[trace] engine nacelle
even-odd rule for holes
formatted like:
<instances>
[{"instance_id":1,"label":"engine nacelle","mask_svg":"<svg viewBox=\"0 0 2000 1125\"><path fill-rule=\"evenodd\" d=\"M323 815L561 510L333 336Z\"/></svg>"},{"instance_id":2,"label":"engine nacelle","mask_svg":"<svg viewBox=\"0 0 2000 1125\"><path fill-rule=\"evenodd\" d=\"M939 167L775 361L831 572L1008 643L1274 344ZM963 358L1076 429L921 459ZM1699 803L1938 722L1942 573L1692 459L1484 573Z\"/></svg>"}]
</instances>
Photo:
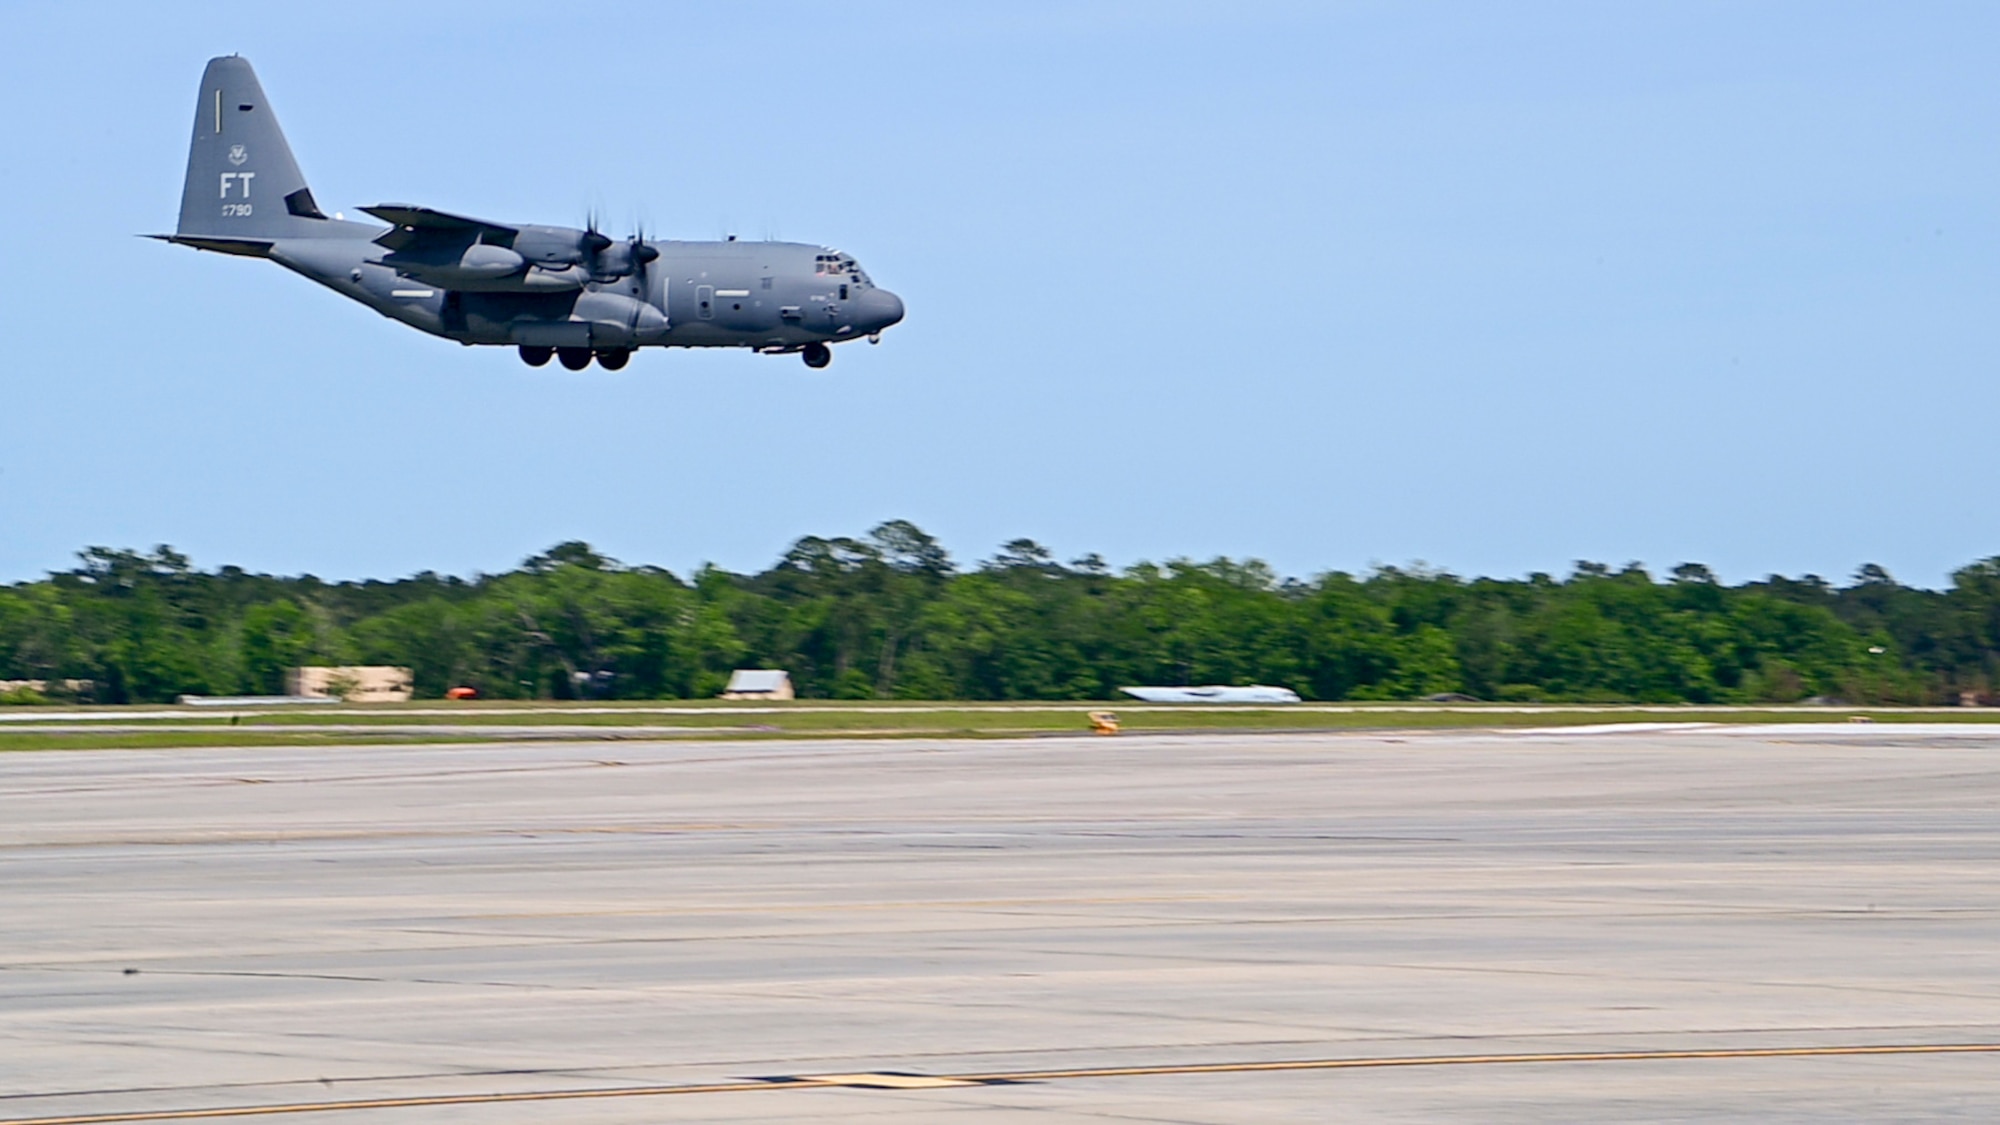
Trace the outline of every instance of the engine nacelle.
<instances>
[{"instance_id":1,"label":"engine nacelle","mask_svg":"<svg viewBox=\"0 0 2000 1125\"><path fill-rule=\"evenodd\" d=\"M514 250L503 247L477 243L467 248L458 261L448 269L448 273L462 280L471 281L498 279L522 272L527 266L526 260Z\"/></svg>"},{"instance_id":2,"label":"engine nacelle","mask_svg":"<svg viewBox=\"0 0 2000 1125\"><path fill-rule=\"evenodd\" d=\"M439 288L468 292L560 292L580 289L589 279L587 272L575 266L556 263L546 266L531 263L514 249L476 242L453 255L423 256L400 252L383 257L381 263L414 280Z\"/></svg>"},{"instance_id":3,"label":"engine nacelle","mask_svg":"<svg viewBox=\"0 0 2000 1125\"><path fill-rule=\"evenodd\" d=\"M380 262L415 280L446 289L473 289L487 283L508 279L525 272L528 264L521 255L508 248L480 243L473 243L461 249L418 251L399 251L385 256Z\"/></svg>"}]
</instances>

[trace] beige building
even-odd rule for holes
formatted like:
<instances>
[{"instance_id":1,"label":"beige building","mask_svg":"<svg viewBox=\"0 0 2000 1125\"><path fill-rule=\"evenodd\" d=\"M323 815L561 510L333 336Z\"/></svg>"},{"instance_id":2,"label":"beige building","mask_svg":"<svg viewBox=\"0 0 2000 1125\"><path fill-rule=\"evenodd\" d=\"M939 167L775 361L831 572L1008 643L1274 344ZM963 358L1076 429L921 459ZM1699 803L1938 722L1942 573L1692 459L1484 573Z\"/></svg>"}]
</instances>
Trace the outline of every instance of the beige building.
<instances>
[{"instance_id":1,"label":"beige building","mask_svg":"<svg viewBox=\"0 0 2000 1125\"><path fill-rule=\"evenodd\" d=\"M52 681L37 679L17 679L15 680L0 680L0 694L22 690L40 693L48 693L52 689L73 694L87 692L94 688L94 682L89 680L75 679Z\"/></svg>"},{"instance_id":2,"label":"beige building","mask_svg":"<svg viewBox=\"0 0 2000 1125\"><path fill-rule=\"evenodd\" d=\"M740 669L734 671L728 684L720 698L727 700L790 700L796 697L787 671L762 669Z\"/></svg>"},{"instance_id":3,"label":"beige building","mask_svg":"<svg viewBox=\"0 0 2000 1125\"><path fill-rule=\"evenodd\" d=\"M355 703L409 702L413 694L412 672L408 668L392 666L307 666L292 669L286 682L289 695L308 698L338 698Z\"/></svg>"}]
</instances>

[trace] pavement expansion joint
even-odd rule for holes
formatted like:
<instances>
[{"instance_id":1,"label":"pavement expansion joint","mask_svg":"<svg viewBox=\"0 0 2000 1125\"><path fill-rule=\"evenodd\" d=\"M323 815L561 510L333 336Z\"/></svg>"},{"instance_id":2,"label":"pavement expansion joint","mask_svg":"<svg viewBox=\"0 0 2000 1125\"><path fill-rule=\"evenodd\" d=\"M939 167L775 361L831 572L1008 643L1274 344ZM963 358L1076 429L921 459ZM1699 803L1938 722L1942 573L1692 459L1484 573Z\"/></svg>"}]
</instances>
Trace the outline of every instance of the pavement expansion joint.
<instances>
[{"instance_id":1,"label":"pavement expansion joint","mask_svg":"<svg viewBox=\"0 0 2000 1125\"><path fill-rule=\"evenodd\" d=\"M1012 1080L990 1078L978 1079L928 1075L896 1071L788 1076L776 1076L760 1080L787 1084L805 1083L862 1088L911 1090L986 1085L1011 1084Z\"/></svg>"},{"instance_id":2,"label":"pavement expansion joint","mask_svg":"<svg viewBox=\"0 0 2000 1125\"><path fill-rule=\"evenodd\" d=\"M2000 1053L2000 1042L1967 1042L1735 1048L1592 1051L1464 1055L1384 1056L1091 1067L958 1075L924 1075L890 1070L809 1076L773 1076L719 1083L456 1094L167 1110L142 1110L0 1120L0 1125L97 1125L408 1108L736 1093L839 1087L912 1091L960 1087L1095 1079L1373 1069L1384 1068L1598 1063Z\"/></svg>"}]
</instances>

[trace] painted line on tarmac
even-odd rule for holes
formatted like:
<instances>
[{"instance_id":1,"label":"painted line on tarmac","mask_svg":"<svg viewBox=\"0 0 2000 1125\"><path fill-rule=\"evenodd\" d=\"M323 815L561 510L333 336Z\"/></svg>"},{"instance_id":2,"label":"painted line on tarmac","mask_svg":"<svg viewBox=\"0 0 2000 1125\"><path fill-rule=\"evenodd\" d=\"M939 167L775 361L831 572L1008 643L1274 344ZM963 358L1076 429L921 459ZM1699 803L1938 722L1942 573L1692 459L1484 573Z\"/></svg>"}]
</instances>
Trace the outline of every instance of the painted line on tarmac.
<instances>
[{"instance_id":1,"label":"painted line on tarmac","mask_svg":"<svg viewBox=\"0 0 2000 1125\"><path fill-rule=\"evenodd\" d=\"M122 1123L214 1119L361 1110L838 1088L901 1089L909 1090L1100 1078L1446 1066L2000 1053L2000 1042L1924 1044L1876 1044L1806 1047L1734 1048L1424 1056L1386 1056L1252 1062L1201 1063L928 1075L891 1071L810 1076L789 1076L721 1083L422 1096L0 1119L0 1125L118 1125Z\"/></svg>"},{"instance_id":2,"label":"painted line on tarmac","mask_svg":"<svg viewBox=\"0 0 2000 1125\"><path fill-rule=\"evenodd\" d=\"M1598 1062L1975 1053L2000 1053L2000 1043L1961 1043L1957 1044L1887 1044L1808 1047L1736 1048L1427 1056L1404 1056L1094 1068L955 1075L951 1077L973 1082L1026 1082L1105 1077L1151 1076L1466 1065L1533 1064Z\"/></svg>"},{"instance_id":3,"label":"painted line on tarmac","mask_svg":"<svg viewBox=\"0 0 2000 1125\"><path fill-rule=\"evenodd\" d=\"M754 1081L691 1085L513 1092L507 1093L444 1095L221 1107L202 1109L121 1112L0 1120L0 1125L111 1125L115 1123L213 1119L321 1112L588 1099L741 1092L791 1088L824 1087L829 1084L808 1079L785 1082Z\"/></svg>"}]
</instances>

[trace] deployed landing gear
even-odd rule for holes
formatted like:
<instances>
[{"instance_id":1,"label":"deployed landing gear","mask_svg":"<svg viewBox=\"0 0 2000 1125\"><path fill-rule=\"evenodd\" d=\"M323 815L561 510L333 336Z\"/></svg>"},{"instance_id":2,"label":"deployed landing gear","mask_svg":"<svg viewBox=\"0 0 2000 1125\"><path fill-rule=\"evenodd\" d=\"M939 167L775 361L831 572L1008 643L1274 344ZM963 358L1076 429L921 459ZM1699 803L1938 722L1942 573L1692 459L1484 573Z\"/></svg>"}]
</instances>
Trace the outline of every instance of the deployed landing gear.
<instances>
[{"instance_id":1,"label":"deployed landing gear","mask_svg":"<svg viewBox=\"0 0 2000 1125\"><path fill-rule=\"evenodd\" d=\"M826 344L818 342L806 344L802 351L802 357L804 362L809 368L820 369L827 367L830 363L832 357L830 349Z\"/></svg>"},{"instance_id":2,"label":"deployed landing gear","mask_svg":"<svg viewBox=\"0 0 2000 1125\"><path fill-rule=\"evenodd\" d=\"M584 369L591 363L592 353L588 347L558 347L556 351L557 357L563 367L571 371L580 371Z\"/></svg>"},{"instance_id":3,"label":"deployed landing gear","mask_svg":"<svg viewBox=\"0 0 2000 1125\"><path fill-rule=\"evenodd\" d=\"M599 349L595 354L598 364L606 370L616 371L625 367L632 353L630 349L620 348Z\"/></svg>"},{"instance_id":4,"label":"deployed landing gear","mask_svg":"<svg viewBox=\"0 0 2000 1125\"><path fill-rule=\"evenodd\" d=\"M554 354L554 349L547 346L520 345L519 350L520 356L524 363L532 367L541 367L547 364Z\"/></svg>"}]
</instances>

